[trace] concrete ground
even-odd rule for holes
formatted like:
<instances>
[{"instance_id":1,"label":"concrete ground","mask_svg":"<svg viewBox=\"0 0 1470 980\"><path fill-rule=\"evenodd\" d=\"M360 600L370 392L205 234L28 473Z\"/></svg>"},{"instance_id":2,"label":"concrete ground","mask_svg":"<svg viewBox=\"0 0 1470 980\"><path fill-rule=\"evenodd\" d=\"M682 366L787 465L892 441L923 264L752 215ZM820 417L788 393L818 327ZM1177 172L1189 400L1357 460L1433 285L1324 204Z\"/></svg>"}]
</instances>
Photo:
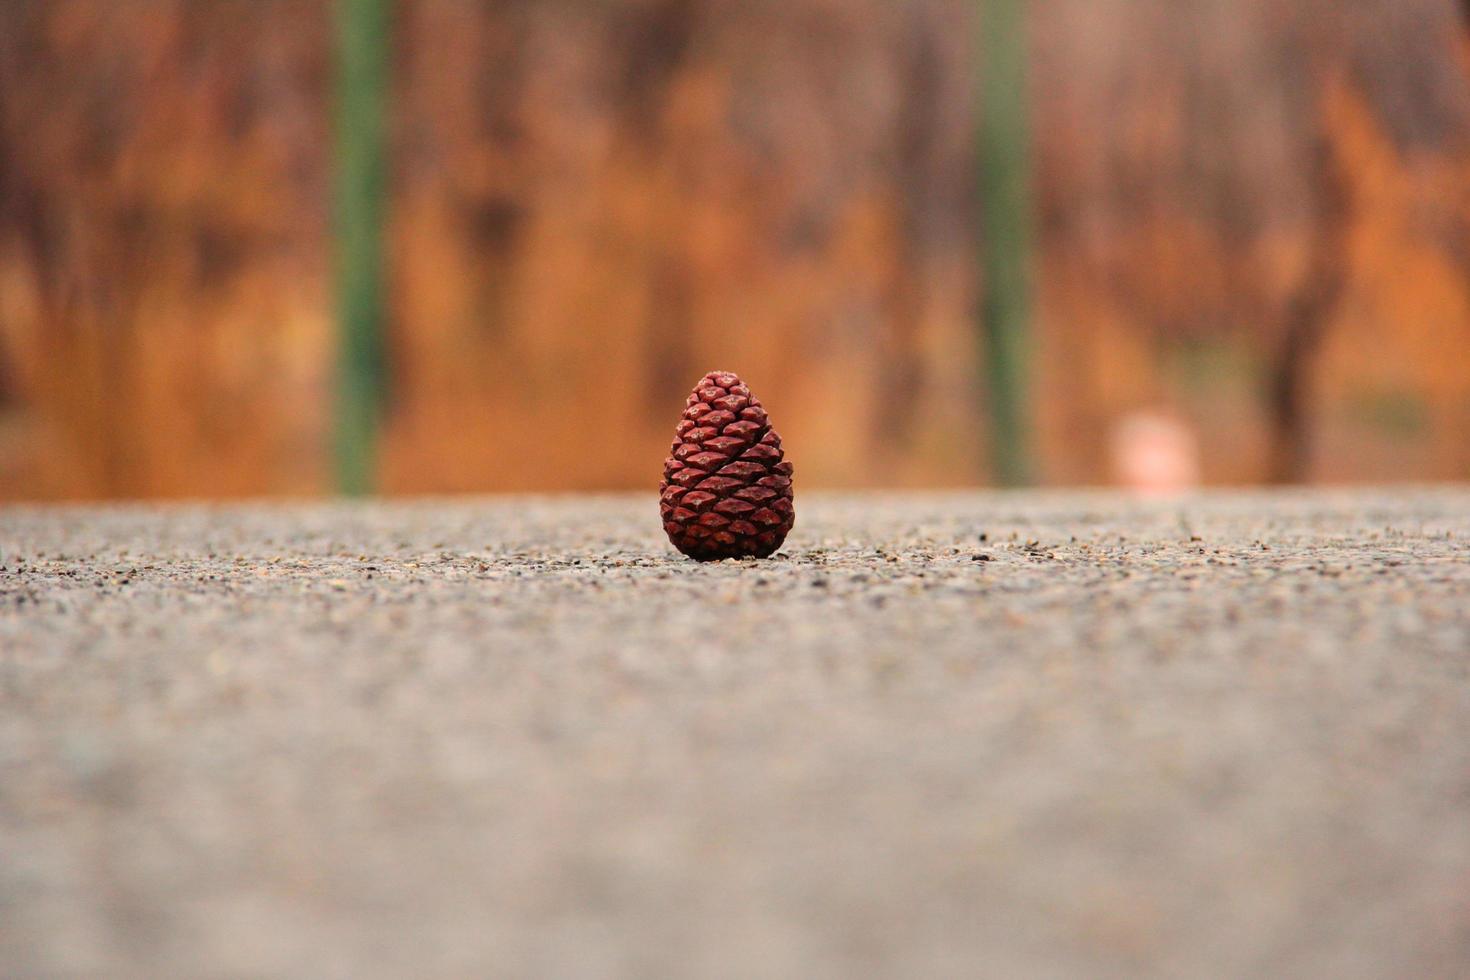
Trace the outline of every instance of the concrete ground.
<instances>
[{"instance_id":1,"label":"concrete ground","mask_svg":"<svg viewBox=\"0 0 1470 980\"><path fill-rule=\"evenodd\" d=\"M1367 492L1222 493L1152 504L1101 493L824 496L798 493L798 528L776 559L699 565L678 557L662 539L654 496L0 511L0 977L31 977L1409 977L1470 977L1470 488Z\"/></svg>"}]
</instances>

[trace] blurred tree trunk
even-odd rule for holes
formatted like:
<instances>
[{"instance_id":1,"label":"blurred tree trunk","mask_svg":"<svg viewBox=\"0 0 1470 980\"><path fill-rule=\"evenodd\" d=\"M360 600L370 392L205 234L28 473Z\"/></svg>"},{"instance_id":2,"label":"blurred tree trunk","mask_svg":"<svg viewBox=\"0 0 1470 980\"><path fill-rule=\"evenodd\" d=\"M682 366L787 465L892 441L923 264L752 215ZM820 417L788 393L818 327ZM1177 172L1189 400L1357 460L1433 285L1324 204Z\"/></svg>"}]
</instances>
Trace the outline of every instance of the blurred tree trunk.
<instances>
[{"instance_id":1,"label":"blurred tree trunk","mask_svg":"<svg viewBox=\"0 0 1470 980\"><path fill-rule=\"evenodd\" d=\"M1348 203L1346 176L1336 158L1326 112L1320 112L1312 155L1313 221L1307 271L1285 310L1283 331L1269 368L1266 397L1271 433L1266 477L1273 483L1302 483L1310 473L1312 450L1311 437L1312 375L1317 353L1345 286Z\"/></svg>"},{"instance_id":2,"label":"blurred tree trunk","mask_svg":"<svg viewBox=\"0 0 1470 980\"><path fill-rule=\"evenodd\" d=\"M1025 0L982 0L980 58L980 191L983 220L983 278L982 329L985 340L985 368L988 381L994 475L1001 484L1011 486L1029 483L1027 364L1030 355L1031 275L1031 215L1027 79L1027 24Z\"/></svg>"},{"instance_id":3,"label":"blurred tree trunk","mask_svg":"<svg viewBox=\"0 0 1470 980\"><path fill-rule=\"evenodd\" d=\"M337 259L337 307L339 358L336 435L336 464L339 490L350 495L370 492L376 484L376 455L387 371L384 350L384 215L387 207L386 114L390 20L390 0L338 0L338 43L335 247Z\"/></svg>"}]
</instances>

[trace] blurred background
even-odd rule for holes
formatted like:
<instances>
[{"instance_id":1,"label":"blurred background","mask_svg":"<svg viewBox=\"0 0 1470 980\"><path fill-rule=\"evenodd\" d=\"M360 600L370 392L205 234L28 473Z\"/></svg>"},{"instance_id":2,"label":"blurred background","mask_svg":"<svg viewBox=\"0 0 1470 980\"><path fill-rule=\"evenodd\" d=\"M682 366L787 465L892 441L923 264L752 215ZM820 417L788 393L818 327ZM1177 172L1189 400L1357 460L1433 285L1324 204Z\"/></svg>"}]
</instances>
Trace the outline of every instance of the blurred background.
<instances>
[{"instance_id":1,"label":"blurred background","mask_svg":"<svg viewBox=\"0 0 1470 980\"><path fill-rule=\"evenodd\" d=\"M0 499L653 488L686 392L710 368L738 370L768 406L796 465L800 487L1121 483L1149 490L1216 483L1470 480L1470 6L1452 0L663 0L5 0L0 5Z\"/></svg>"}]
</instances>

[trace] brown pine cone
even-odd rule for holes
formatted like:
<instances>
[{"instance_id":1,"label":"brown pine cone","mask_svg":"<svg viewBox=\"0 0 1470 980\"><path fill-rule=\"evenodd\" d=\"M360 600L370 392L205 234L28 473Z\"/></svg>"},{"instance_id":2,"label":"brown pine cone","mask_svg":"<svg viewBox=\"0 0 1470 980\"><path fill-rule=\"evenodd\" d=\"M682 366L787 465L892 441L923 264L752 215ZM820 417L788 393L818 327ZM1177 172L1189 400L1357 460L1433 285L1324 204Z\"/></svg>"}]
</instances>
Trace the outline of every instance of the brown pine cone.
<instances>
[{"instance_id":1,"label":"brown pine cone","mask_svg":"<svg viewBox=\"0 0 1470 980\"><path fill-rule=\"evenodd\" d=\"M665 465L660 491L660 510L668 538L679 551L699 561L744 557L767 557L780 547L794 523L791 462L784 461L780 438L771 426L760 402L734 373L717 371L707 374L690 394Z\"/></svg>"}]
</instances>

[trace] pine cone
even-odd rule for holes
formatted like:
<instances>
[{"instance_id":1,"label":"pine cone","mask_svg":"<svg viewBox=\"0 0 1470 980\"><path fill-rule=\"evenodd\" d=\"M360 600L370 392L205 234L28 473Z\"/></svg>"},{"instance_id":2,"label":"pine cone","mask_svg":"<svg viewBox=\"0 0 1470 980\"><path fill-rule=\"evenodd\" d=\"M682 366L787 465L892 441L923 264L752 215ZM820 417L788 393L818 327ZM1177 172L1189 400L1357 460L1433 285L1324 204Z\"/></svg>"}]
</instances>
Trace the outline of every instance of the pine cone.
<instances>
[{"instance_id":1,"label":"pine cone","mask_svg":"<svg viewBox=\"0 0 1470 980\"><path fill-rule=\"evenodd\" d=\"M794 524L791 463L784 461L780 438L771 426L760 402L734 373L717 371L705 375L688 398L665 466L660 491L660 508L665 529L673 545L684 554L701 561L743 557L767 557L779 548Z\"/></svg>"}]
</instances>

